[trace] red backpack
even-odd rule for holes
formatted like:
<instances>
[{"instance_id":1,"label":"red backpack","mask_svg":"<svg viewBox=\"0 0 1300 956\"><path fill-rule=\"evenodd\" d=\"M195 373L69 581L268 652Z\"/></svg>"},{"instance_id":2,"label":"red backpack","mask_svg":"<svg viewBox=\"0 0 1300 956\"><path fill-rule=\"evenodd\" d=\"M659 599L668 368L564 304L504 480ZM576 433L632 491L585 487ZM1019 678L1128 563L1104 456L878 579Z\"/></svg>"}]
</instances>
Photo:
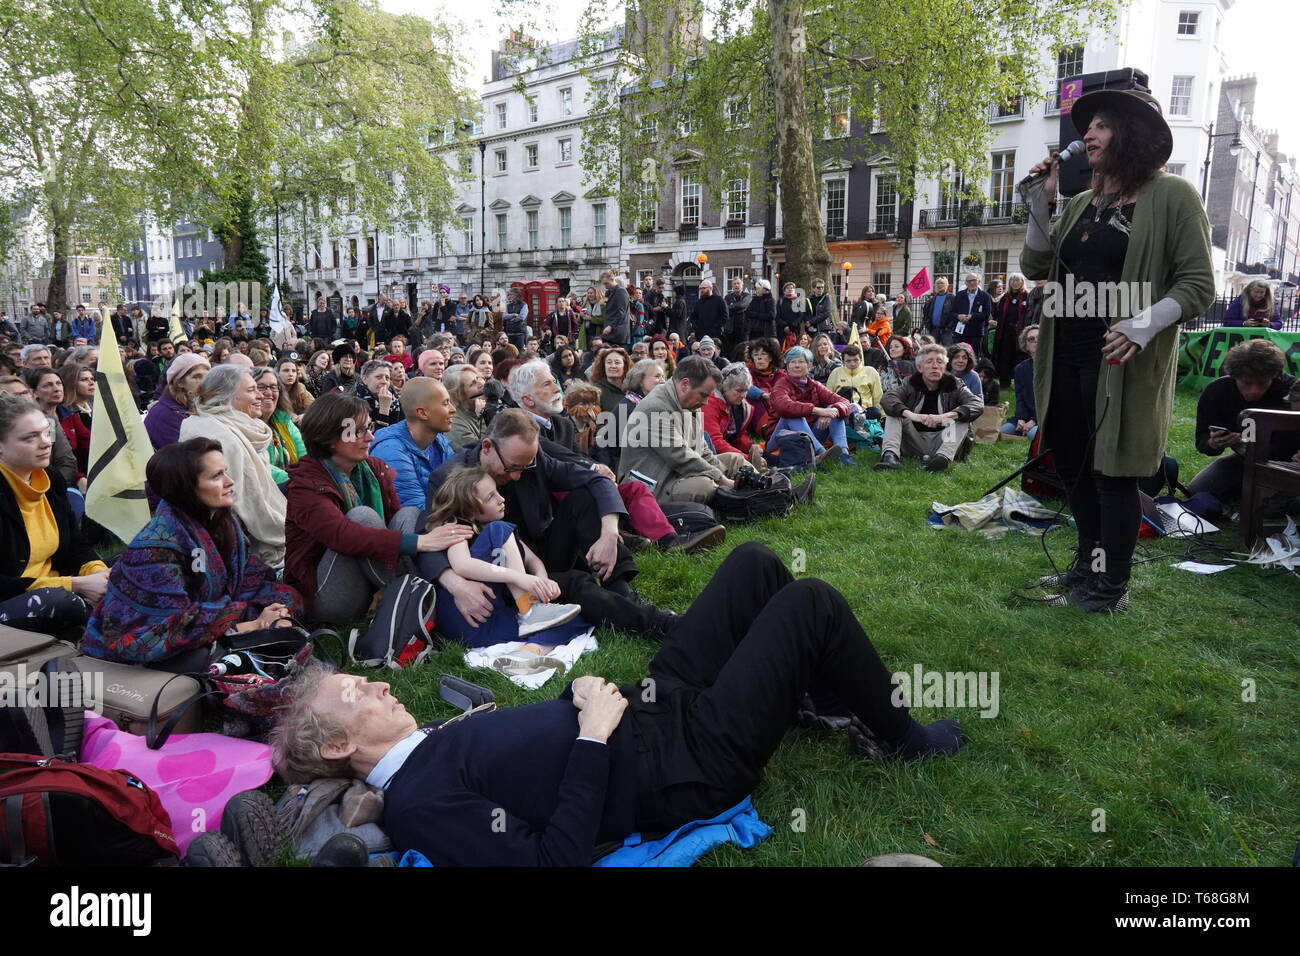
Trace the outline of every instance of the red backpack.
<instances>
[{"instance_id":1,"label":"red backpack","mask_svg":"<svg viewBox=\"0 0 1300 956\"><path fill-rule=\"evenodd\" d=\"M179 856L170 820L157 795L143 783L123 770L111 770L28 754L0 753L0 866L120 866L147 865Z\"/></svg>"}]
</instances>

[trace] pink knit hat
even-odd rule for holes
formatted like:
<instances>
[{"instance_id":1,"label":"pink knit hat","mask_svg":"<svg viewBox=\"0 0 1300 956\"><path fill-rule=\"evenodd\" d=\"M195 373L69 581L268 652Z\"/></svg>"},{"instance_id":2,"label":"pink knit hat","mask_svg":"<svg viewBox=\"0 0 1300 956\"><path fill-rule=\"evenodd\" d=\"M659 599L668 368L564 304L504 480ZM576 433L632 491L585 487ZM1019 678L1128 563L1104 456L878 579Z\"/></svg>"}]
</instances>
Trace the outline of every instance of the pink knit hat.
<instances>
[{"instance_id":1,"label":"pink knit hat","mask_svg":"<svg viewBox=\"0 0 1300 956\"><path fill-rule=\"evenodd\" d=\"M173 359L166 369L166 380L169 385L186 374L196 366L201 365L210 369L210 363L206 357L193 353L183 353Z\"/></svg>"}]
</instances>

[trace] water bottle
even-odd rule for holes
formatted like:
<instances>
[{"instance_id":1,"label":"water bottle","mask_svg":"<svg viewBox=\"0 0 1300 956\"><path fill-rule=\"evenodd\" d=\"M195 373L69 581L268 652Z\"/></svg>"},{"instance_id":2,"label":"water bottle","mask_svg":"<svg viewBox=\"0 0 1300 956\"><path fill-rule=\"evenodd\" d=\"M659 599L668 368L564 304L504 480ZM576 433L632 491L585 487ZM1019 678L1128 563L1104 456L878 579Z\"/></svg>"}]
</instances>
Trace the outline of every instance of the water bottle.
<instances>
[{"instance_id":1,"label":"water bottle","mask_svg":"<svg viewBox=\"0 0 1300 956\"><path fill-rule=\"evenodd\" d=\"M209 666L209 675L216 677L242 675L251 675L266 676L251 655L243 652L234 652L224 656Z\"/></svg>"}]
</instances>

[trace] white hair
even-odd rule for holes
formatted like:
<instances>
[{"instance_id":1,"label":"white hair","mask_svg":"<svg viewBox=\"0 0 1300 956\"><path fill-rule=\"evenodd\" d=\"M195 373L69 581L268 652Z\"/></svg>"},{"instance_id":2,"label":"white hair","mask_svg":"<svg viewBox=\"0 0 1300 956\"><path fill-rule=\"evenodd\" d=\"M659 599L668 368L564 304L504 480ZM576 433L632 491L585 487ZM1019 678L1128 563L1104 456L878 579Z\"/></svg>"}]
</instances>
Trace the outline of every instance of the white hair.
<instances>
[{"instance_id":1,"label":"white hair","mask_svg":"<svg viewBox=\"0 0 1300 956\"><path fill-rule=\"evenodd\" d=\"M541 359L532 359L514 367L509 374L507 382L507 389L516 403L520 403L524 395L532 394L539 374L551 374L551 370L548 364Z\"/></svg>"}]
</instances>

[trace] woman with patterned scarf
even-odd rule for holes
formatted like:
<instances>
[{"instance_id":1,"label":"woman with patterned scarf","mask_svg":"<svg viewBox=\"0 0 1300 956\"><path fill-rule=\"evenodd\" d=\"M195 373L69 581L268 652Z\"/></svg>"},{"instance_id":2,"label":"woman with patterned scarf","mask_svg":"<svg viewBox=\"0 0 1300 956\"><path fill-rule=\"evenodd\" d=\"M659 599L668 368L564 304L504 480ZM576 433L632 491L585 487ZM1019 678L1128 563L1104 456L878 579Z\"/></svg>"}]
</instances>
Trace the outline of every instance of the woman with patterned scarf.
<instances>
[{"instance_id":1,"label":"woman with patterned scarf","mask_svg":"<svg viewBox=\"0 0 1300 956\"><path fill-rule=\"evenodd\" d=\"M231 633L275 627L302 611L302 599L296 590L277 581L274 571L258 558L233 511L235 486L220 444L209 438L195 438L165 446L150 459L146 469L147 483L162 499L154 516L125 549L110 571L105 596L96 606L86 628L81 648L93 657L129 663L156 663L210 644Z\"/></svg>"},{"instance_id":2,"label":"woman with patterned scarf","mask_svg":"<svg viewBox=\"0 0 1300 956\"><path fill-rule=\"evenodd\" d=\"M235 482L233 506L260 558L273 568L279 568L284 560L286 499L273 478L267 451L272 439L270 427L260 419L260 399L256 384L243 366L219 365L206 375L196 396L195 413L181 422L180 441L201 437L213 439L221 444L230 476Z\"/></svg>"},{"instance_id":3,"label":"woman with patterned scarf","mask_svg":"<svg viewBox=\"0 0 1300 956\"><path fill-rule=\"evenodd\" d=\"M448 524L423 534L415 533L420 508L402 505L394 488L392 469L382 460L368 454L372 440L372 421L367 403L359 397L332 391L318 398L302 417L300 430L307 454L289 469L285 580L304 595L313 620L340 625L366 616L375 594L404 569L414 572L414 555L443 549L472 536L470 528Z\"/></svg>"}]
</instances>

